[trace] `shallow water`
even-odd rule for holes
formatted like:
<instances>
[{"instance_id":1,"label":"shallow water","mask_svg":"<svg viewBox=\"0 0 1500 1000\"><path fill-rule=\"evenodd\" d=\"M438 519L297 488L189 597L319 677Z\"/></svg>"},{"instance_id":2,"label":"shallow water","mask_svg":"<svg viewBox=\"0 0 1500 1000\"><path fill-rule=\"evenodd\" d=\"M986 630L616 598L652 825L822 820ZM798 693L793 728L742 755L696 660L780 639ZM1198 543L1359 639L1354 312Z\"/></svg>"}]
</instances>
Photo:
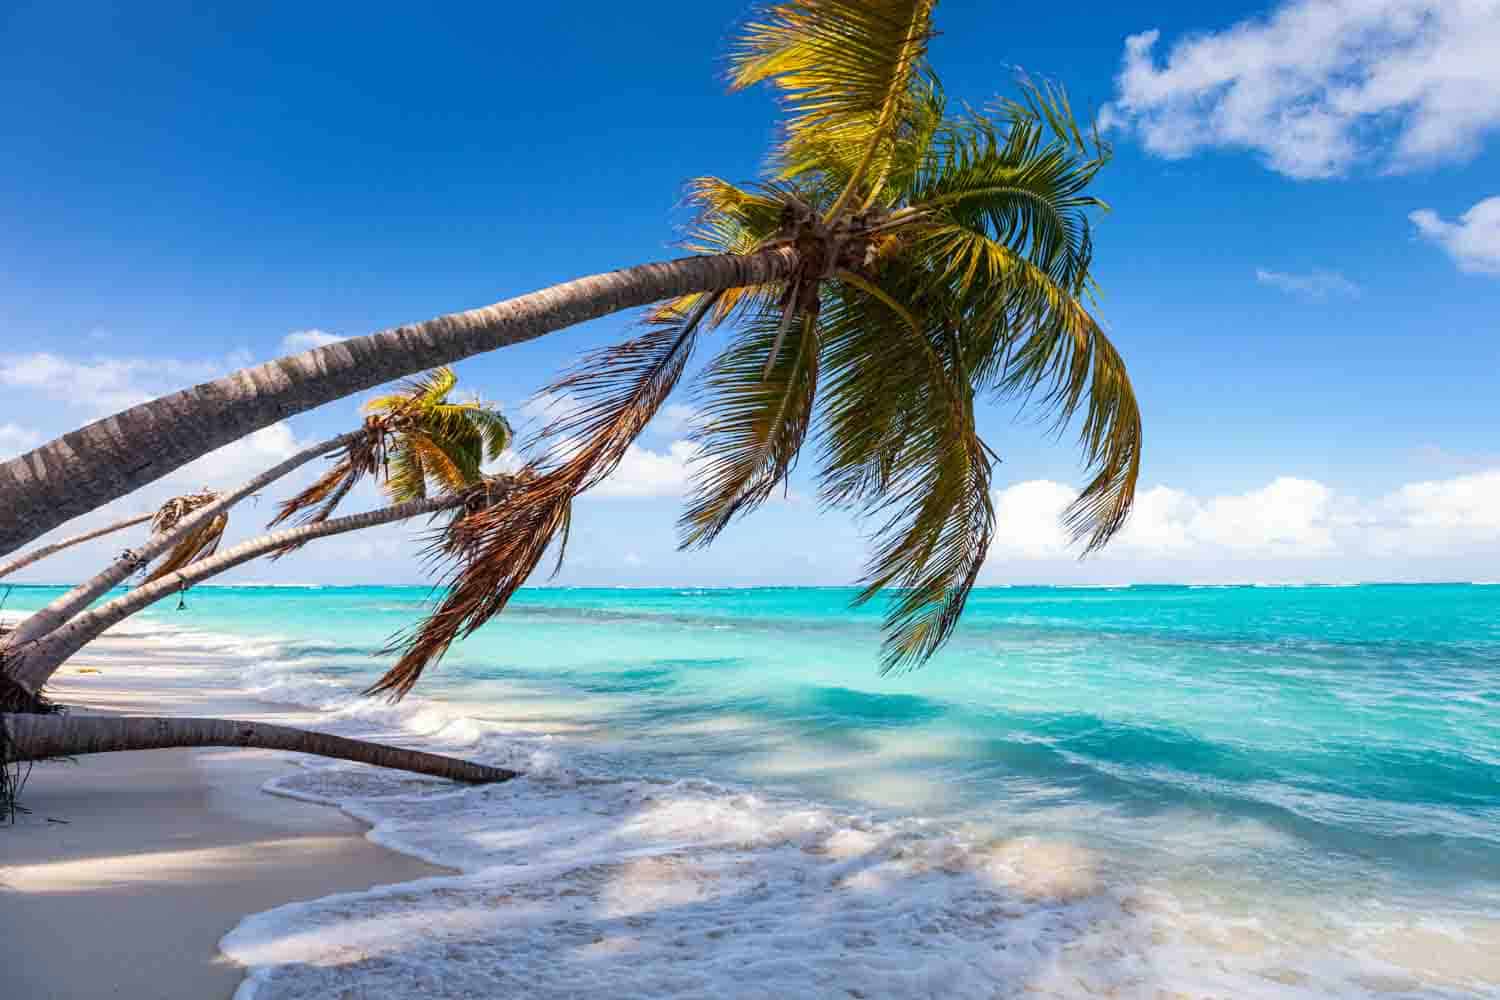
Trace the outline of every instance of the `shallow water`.
<instances>
[{"instance_id":1,"label":"shallow water","mask_svg":"<svg viewBox=\"0 0 1500 1000\"><path fill-rule=\"evenodd\" d=\"M350 697L381 670L380 645L422 611L425 589L203 588L189 593L185 612L154 608L149 621L179 627L162 640L228 654L263 698L326 708L331 729L411 739L524 766L527 780L465 792L352 767L313 766L278 783L278 791L337 803L371 820L381 841L463 870L460 878L284 908L249 920L225 941L228 952L259 968L245 996L321 996L336 983L358 983L372 995L687 996L1451 996L1500 995L1500 586L1009 588L978 591L954 644L923 671L896 678L877 675L879 610L848 610L848 590L534 590L446 659L399 709ZM10 609L36 607L52 592L25 587L11 595Z\"/></svg>"}]
</instances>

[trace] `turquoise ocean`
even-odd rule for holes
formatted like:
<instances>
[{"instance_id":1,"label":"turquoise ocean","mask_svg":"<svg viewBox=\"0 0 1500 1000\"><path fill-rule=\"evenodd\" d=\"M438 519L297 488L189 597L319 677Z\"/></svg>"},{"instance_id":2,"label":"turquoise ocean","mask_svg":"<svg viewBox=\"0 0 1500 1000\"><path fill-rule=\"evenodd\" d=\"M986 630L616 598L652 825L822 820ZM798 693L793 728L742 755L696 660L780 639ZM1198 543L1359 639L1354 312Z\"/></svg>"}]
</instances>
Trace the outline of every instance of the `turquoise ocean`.
<instances>
[{"instance_id":1,"label":"turquoise ocean","mask_svg":"<svg viewBox=\"0 0 1500 1000\"><path fill-rule=\"evenodd\" d=\"M982 588L950 646L919 672L879 675L879 608L853 609L843 589L533 589L436 667L398 708L354 696L389 663L380 647L428 606L426 588L199 588L126 624L169 646L208 651L258 697L321 710L331 728L469 753L526 769L521 782L464 791L320 762L276 783L279 792L338 804L374 823L377 840L461 870L453 879L283 908L249 919L225 941L226 951L257 968L244 997L318 996L336 983L359 983L372 996L1500 996L1500 585ZM5 610L36 608L58 590L17 587Z\"/></svg>"}]
</instances>

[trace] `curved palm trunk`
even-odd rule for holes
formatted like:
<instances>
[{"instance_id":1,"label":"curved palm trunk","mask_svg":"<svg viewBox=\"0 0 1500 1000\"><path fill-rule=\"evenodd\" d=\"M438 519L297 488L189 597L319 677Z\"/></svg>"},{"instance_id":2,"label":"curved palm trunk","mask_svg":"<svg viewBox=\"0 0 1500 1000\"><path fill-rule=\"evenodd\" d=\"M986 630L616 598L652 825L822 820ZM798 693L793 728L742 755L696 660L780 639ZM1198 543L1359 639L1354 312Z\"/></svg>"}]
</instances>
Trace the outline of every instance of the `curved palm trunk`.
<instances>
[{"instance_id":1,"label":"curved palm trunk","mask_svg":"<svg viewBox=\"0 0 1500 1000\"><path fill-rule=\"evenodd\" d=\"M360 437L363 432L355 431L308 447L185 517L170 531L152 536L145 544L127 552L96 576L61 596L21 622L5 645L13 646L39 639L54 630L112 588L127 579L136 567L169 550L203 524L250 494L254 493L313 459L342 447Z\"/></svg>"},{"instance_id":2,"label":"curved palm trunk","mask_svg":"<svg viewBox=\"0 0 1500 1000\"><path fill-rule=\"evenodd\" d=\"M84 542L151 520L153 513L147 513L125 519L91 531L82 533L33 550L7 562L0 564L0 578L3 578L55 553Z\"/></svg>"},{"instance_id":3,"label":"curved palm trunk","mask_svg":"<svg viewBox=\"0 0 1500 1000\"><path fill-rule=\"evenodd\" d=\"M578 279L495 304L332 344L258 366L145 403L83 427L0 466L0 493L7 516L0 518L0 555L5 555L58 524L149 483L212 450L284 418L394 378L523 341L600 316L686 294L767 283L788 277L796 260L794 251L780 247L751 255L700 256L650 264Z\"/></svg>"},{"instance_id":4,"label":"curved palm trunk","mask_svg":"<svg viewBox=\"0 0 1500 1000\"><path fill-rule=\"evenodd\" d=\"M40 640L23 647L7 646L3 677L19 686L28 694L35 695L55 671L78 650L113 625L154 602L257 557L294 544L405 519L457 506L463 502L462 497L452 495L411 501L341 518L263 535L240 544L210 558L195 562L150 584L146 584L73 619Z\"/></svg>"},{"instance_id":5,"label":"curved palm trunk","mask_svg":"<svg viewBox=\"0 0 1500 1000\"><path fill-rule=\"evenodd\" d=\"M176 717L128 717L73 715L9 714L0 716L6 759L0 765L53 758L119 751L213 746L258 748L299 752L346 760L466 782L500 782L516 777L517 772L439 755L270 724L221 719Z\"/></svg>"}]
</instances>

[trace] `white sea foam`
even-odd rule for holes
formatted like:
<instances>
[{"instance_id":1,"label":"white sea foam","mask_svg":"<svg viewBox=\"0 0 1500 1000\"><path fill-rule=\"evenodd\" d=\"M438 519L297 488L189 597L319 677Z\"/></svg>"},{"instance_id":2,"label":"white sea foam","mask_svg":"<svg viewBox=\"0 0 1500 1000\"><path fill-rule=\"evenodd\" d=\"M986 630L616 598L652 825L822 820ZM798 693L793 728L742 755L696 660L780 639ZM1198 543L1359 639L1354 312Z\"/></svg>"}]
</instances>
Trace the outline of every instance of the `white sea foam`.
<instances>
[{"instance_id":1,"label":"white sea foam","mask_svg":"<svg viewBox=\"0 0 1500 1000\"><path fill-rule=\"evenodd\" d=\"M354 698L351 688L274 660L247 668L244 686L265 700L319 709L329 731L404 742L519 769L526 776L508 783L467 789L407 774L317 760L267 786L274 793L335 805L371 824L373 841L458 870L460 874L297 903L249 917L222 940L223 951L250 969L237 1000L314 997L950 997L1215 996L1301 998L1334 996L1464 998L1493 988L1500 930L1470 926L1441 938L1440 956L1400 913L1375 922L1310 906L1222 899L1198 886L1130 878L1095 853L1063 839L987 835L917 818L879 821L828 806L695 779L674 781L621 773L607 758L542 734L506 731L420 697L395 705ZM1265 834L1254 828L1243 834L1253 848Z\"/></svg>"}]
</instances>

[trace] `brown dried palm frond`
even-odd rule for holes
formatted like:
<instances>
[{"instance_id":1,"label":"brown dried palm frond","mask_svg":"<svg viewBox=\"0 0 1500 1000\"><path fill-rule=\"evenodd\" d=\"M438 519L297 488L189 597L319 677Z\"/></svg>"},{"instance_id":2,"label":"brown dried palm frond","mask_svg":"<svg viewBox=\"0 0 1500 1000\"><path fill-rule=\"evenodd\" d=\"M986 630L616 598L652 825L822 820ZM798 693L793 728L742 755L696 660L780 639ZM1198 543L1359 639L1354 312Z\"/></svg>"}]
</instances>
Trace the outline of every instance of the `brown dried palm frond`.
<instances>
[{"instance_id":1,"label":"brown dried palm frond","mask_svg":"<svg viewBox=\"0 0 1500 1000\"><path fill-rule=\"evenodd\" d=\"M143 586L177 571L198 560L213 555L221 542L228 523L228 512L220 512L201 524L175 545L143 580Z\"/></svg>"},{"instance_id":2,"label":"brown dried palm frond","mask_svg":"<svg viewBox=\"0 0 1500 1000\"><path fill-rule=\"evenodd\" d=\"M440 606L411 632L393 642L392 651L401 653L398 662L366 692L400 697L409 691L429 664L441 658L455 638L465 637L502 610L555 543L559 564L565 550L574 498L608 477L678 383L691 355L700 322L716 300L708 295L684 318L657 323L647 333L584 358L574 370L545 388L544 393L568 397L578 405L543 429L536 443L544 452L517 477L500 503L456 519L435 550L454 566L446 578L447 593Z\"/></svg>"},{"instance_id":3,"label":"brown dried palm frond","mask_svg":"<svg viewBox=\"0 0 1500 1000\"><path fill-rule=\"evenodd\" d=\"M213 491L204 490L194 493L181 495L168 500L156 511L151 521L151 530L153 534L163 534L172 530L191 513L217 500L221 494Z\"/></svg>"},{"instance_id":4,"label":"brown dried palm frond","mask_svg":"<svg viewBox=\"0 0 1500 1000\"><path fill-rule=\"evenodd\" d=\"M289 520L300 525L316 524L327 520L356 484L367 475L374 475L385 466L388 446L386 420L371 416L364 421L364 435L346 446L330 468L307 488L277 506L277 514L266 524L268 529ZM301 547L293 544L273 554L270 559L277 559Z\"/></svg>"}]
</instances>

